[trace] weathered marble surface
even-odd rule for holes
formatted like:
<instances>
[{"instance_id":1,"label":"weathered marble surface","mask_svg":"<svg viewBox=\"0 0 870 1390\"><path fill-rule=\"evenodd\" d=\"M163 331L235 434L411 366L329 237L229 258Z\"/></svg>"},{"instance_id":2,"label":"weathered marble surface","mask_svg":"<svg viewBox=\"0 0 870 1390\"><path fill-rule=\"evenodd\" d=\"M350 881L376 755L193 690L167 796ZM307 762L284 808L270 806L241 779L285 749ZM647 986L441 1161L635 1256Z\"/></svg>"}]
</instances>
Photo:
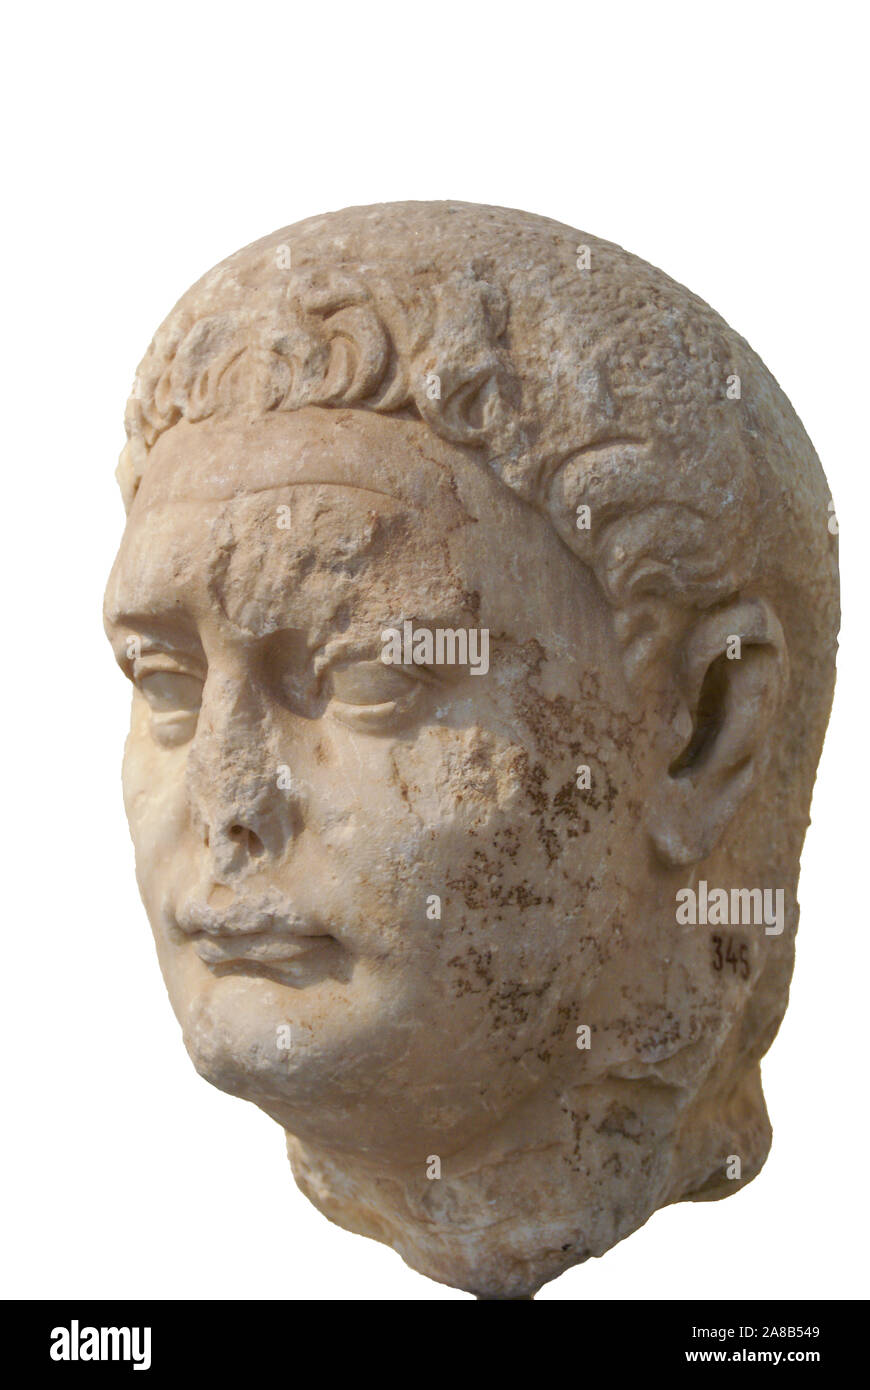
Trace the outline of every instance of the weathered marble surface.
<instances>
[{"instance_id":1,"label":"weathered marble surface","mask_svg":"<svg viewBox=\"0 0 870 1390\"><path fill-rule=\"evenodd\" d=\"M330 1219L392 1245L417 1270L485 1297L519 1297L628 1235L667 1202L725 1197L759 1172L771 1141L758 1067L785 1010L794 948L798 862L833 686L837 620L836 529L822 468L790 404L751 348L697 297L622 249L529 213L457 203L406 204L344 210L285 228L229 258L190 289L160 328L136 375L119 474L129 518L106 594L107 630L135 692L123 779L140 885L170 996L196 1069L217 1087L254 1101L284 1127L298 1185ZM397 631L402 664L384 662L388 629Z\"/></svg>"}]
</instances>

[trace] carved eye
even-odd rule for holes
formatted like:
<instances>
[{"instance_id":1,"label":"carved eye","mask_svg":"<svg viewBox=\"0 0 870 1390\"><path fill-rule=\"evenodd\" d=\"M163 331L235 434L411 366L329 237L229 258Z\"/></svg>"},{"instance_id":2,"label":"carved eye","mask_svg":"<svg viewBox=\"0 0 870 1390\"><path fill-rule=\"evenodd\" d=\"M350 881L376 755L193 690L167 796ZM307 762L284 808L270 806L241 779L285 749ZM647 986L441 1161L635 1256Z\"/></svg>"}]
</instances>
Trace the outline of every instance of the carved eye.
<instances>
[{"instance_id":1,"label":"carved eye","mask_svg":"<svg viewBox=\"0 0 870 1390\"><path fill-rule=\"evenodd\" d=\"M387 665L379 660L353 662L335 667L331 674L331 710L339 720L355 728L375 732L402 719L416 707L423 690L421 681L403 669Z\"/></svg>"},{"instance_id":2,"label":"carved eye","mask_svg":"<svg viewBox=\"0 0 870 1390\"><path fill-rule=\"evenodd\" d=\"M154 712L181 711L198 711L201 702L202 682L197 678L182 672L166 671L155 671L145 673L139 676L136 682Z\"/></svg>"},{"instance_id":3,"label":"carved eye","mask_svg":"<svg viewBox=\"0 0 870 1390\"><path fill-rule=\"evenodd\" d=\"M151 710L151 733L158 743L165 746L175 746L189 740L193 735L201 702L203 684L201 680L184 672L159 670L145 672L136 677L136 685L146 699Z\"/></svg>"}]
</instances>

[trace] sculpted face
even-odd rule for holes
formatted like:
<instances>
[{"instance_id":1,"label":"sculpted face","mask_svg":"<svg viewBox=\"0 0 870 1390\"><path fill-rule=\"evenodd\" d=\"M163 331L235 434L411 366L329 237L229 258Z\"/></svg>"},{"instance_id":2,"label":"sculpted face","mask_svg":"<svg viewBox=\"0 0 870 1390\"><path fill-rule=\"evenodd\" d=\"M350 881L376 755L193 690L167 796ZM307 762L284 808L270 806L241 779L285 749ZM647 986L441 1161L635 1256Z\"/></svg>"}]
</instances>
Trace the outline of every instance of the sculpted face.
<instances>
[{"instance_id":1,"label":"sculpted face","mask_svg":"<svg viewBox=\"0 0 870 1390\"><path fill-rule=\"evenodd\" d=\"M758 1067L784 1012L793 960L799 856L833 688L838 583L830 495L814 450L785 396L747 344L693 294L614 245L522 211L411 202L345 210L284 228L216 266L172 309L138 368L119 475L129 519L106 593L106 630L135 690L123 781L140 885L170 997L195 1066L213 1085L254 1102L283 1126L297 1184L334 1221L389 1244L419 1271L484 1297L525 1297L575 1263L603 1253L669 1203L727 1196L760 1172L771 1140Z\"/></svg>"},{"instance_id":2,"label":"sculpted face","mask_svg":"<svg viewBox=\"0 0 870 1390\"><path fill-rule=\"evenodd\" d=\"M628 775L623 740L626 698L607 611L588 575L543 520L460 450L433 437L422 424L353 411L306 410L262 421L178 426L157 444L132 511L106 597L107 624L119 659L136 687L123 776L139 879L170 996L196 1067L218 1086L257 1102L296 1135L417 1159L456 1148L523 1098L560 1060L577 1058L576 1028L607 949L613 916L600 906L620 877L609 851L615 820L604 799L577 796L577 765L599 759L614 787ZM409 621L418 629L488 632L490 665L385 665L383 631Z\"/></svg>"}]
</instances>

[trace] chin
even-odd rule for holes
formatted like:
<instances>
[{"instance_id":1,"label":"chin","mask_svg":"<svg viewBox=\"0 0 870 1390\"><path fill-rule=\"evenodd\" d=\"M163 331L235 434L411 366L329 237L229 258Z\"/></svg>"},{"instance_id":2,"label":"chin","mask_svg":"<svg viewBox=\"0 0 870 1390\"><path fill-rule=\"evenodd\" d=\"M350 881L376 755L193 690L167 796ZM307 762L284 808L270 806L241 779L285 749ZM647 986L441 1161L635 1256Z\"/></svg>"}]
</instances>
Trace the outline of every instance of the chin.
<instances>
[{"instance_id":1,"label":"chin","mask_svg":"<svg viewBox=\"0 0 870 1390\"><path fill-rule=\"evenodd\" d=\"M341 1094L341 1077L351 1057L355 1073L365 1085L367 1045L372 1035L349 1007L346 988L328 982L302 990L256 976L214 977L210 974L196 989L186 991L177 1013L182 1026L184 1044L198 1075L225 1093L254 1102L282 1123L290 1124L290 1117L322 1104L338 1075L337 1093ZM377 1076L377 1066L372 1064L371 1080Z\"/></svg>"},{"instance_id":2,"label":"chin","mask_svg":"<svg viewBox=\"0 0 870 1390\"><path fill-rule=\"evenodd\" d=\"M245 1096L257 1085L265 1084L269 1092L288 1080L288 1073L299 1068L301 1033L297 1024L298 1004L293 996L298 992L269 980L256 977L210 978L194 990L187 992L178 1011L186 1049L198 1073L210 1083L231 1094Z\"/></svg>"}]
</instances>

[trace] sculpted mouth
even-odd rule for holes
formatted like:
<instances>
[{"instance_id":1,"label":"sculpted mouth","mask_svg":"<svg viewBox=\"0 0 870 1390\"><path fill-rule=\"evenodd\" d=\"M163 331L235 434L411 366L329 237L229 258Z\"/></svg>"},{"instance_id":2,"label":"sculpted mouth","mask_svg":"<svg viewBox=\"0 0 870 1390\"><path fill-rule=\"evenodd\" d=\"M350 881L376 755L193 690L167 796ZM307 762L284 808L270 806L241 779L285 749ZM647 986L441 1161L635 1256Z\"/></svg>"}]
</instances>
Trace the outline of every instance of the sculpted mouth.
<instances>
[{"instance_id":1,"label":"sculpted mouth","mask_svg":"<svg viewBox=\"0 0 870 1390\"><path fill-rule=\"evenodd\" d=\"M323 933L304 935L281 936L274 933L241 941L238 937L202 938L195 941L195 951L206 964L214 966L253 963L265 965L275 965L293 962L315 950L322 950L330 945L338 945L333 938Z\"/></svg>"},{"instance_id":2,"label":"sculpted mouth","mask_svg":"<svg viewBox=\"0 0 870 1390\"><path fill-rule=\"evenodd\" d=\"M311 917L298 913L275 895L259 900L237 899L226 907L216 908L201 900L192 900L180 905L175 915L176 924L185 935L196 937L203 936L211 939L244 941L249 938L269 936L293 938L328 935L325 928Z\"/></svg>"},{"instance_id":3,"label":"sculpted mouth","mask_svg":"<svg viewBox=\"0 0 870 1390\"><path fill-rule=\"evenodd\" d=\"M317 978L343 975L342 958L347 954L336 939L317 923L288 910L268 911L249 903L240 902L227 910L217 911L202 903L189 903L175 916L180 933L189 938L197 955L214 974L220 976L234 974L259 976L282 983L299 985Z\"/></svg>"},{"instance_id":4,"label":"sculpted mouth","mask_svg":"<svg viewBox=\"0 0 870 1390\"><path fill-rule=\"evenodd\" d=\"M201 959L216 976L242 975L266 978L278 983L298 986L326 976L335 976L340 949L333 937L322 935L287 939L268 937L250 943L247 949L240 951L238 941L203 940L195 942L194 949Z\"/></svg>"}]
</instances>

